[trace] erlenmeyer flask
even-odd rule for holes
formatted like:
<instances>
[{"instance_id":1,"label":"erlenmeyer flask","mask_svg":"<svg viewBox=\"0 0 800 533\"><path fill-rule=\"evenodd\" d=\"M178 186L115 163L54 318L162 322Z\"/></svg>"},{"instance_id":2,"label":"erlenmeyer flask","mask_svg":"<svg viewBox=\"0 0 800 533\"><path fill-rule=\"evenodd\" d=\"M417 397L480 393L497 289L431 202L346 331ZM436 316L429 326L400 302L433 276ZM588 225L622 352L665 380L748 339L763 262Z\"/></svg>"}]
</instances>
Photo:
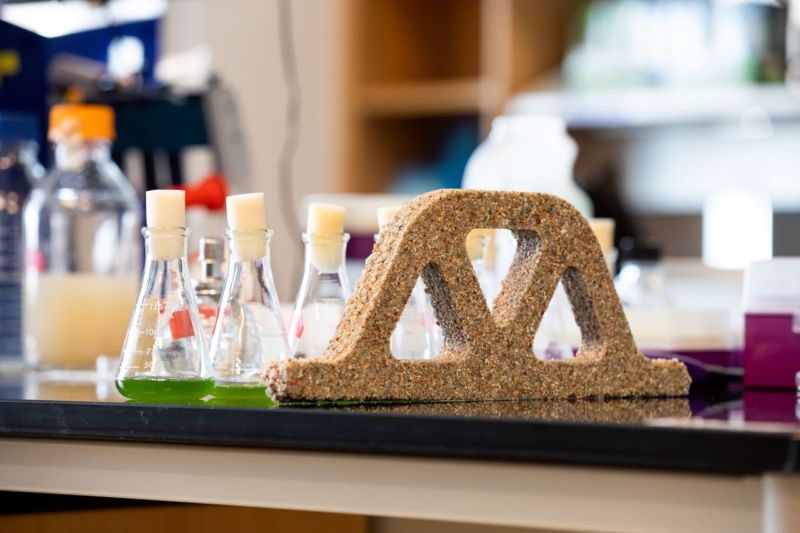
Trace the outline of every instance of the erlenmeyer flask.
<instances>
[{"instance_id":1,"label":"erlenmeyer flask","mask_svg":"<svg viewBox=\"0 0 800 533\"><path fill-rule=\"evenodd\" d=\"M308 232L302 234L305 250L304 274L296 299L290 327L290 341L294 358L316 358L326 350L330 339L334 336L335 330L343 315L346 302L350 296L351 290L345 268L345 249L350 236L343 232L344 216L344 208L325 204L309 204L309 213Z\"/></svg>"},{"instance_id":2,"label":"erlenmeyer flask","mask_svg":"<svg viewBox=\"0 0 800 533\"><path fill-rule=\"evenodd\" d=\"M186 229L176 226L183 223L183 191L147 191L147 218L149 226L143 230L146 248L145 270L133 315L128 329L116 378L116 386L120 393L132 399L151 400L191 399L206 396L213 387L213 378L210 373L206 343L194 294L189 277L186 256ZM180 208L180 215L158 213L153 204L167 210ZM163 220L169 220L169 224L161 225ZM165 195L155 195L151 193L170 193Z\"/></svg>"},{"instance_id":3,"label":"erlenmeyer flask","mask_svg":"<svg viewBox=\"0 0 800 533\"><path fill-rule=\"evenodd\" d=\"M270 264L269 247L272 231L264 229L247 230L243 229L230 229L227 233L229 239L231 262L212 337L211 352L215 382L214 395L245 397L253 395L261 396L265 395L262 374L268 364L277 361L285 361L289 356L289 347Z\"/></svg>"}]
</instances>

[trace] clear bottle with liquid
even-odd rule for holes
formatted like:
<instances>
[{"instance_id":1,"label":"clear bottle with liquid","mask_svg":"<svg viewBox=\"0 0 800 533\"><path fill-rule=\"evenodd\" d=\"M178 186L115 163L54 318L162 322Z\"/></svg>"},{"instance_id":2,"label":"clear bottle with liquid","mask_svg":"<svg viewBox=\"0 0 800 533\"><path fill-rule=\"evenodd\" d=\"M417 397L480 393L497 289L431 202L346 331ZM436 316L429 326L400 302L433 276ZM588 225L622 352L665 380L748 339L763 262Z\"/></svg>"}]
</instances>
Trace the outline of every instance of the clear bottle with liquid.
<instances>
[{"instance_id":1,"label":"clear bottle with liquid","mask_svg":"<svg viewBox=\"0 0 800 533\"><path fill-rule=\"evenodd\" d=\"M115 134L113 109L100 105L57 105L51 110L49 136L55 143L55 166L32 190L23 215L25 250L24 304L23 311L26 362L32 367L54 369L94 369L97 356L116 356L123 342L130 312L134 305L140 265L140 207L135 191L110 156L110 147Z\"/></svg>"},{"instance_id":2,"label":"clear bottle with liquid","mask_svg":"<svg viewBox=\"0 0 800 533\"><path fill-rule=\"evenodd\" d=\"M144 273L135 308L129 326L116 376L116 386L120 393L129 398L148 401L198 399L210 393L214 384L209 362L206 341L188 271L186 252L187 231L181 226L186 223L183 211L183 191L147 191L148 227L142 230L145 237L146 253Z\"/></svg>"},{"instance_id":3,"label":"clear bottle with liquid","mask_svg":"<svg viewBox=\"0 0 800 533\"><path fill-rule=\"evenodd\" d=\"M228 234L231 260L212 340L211 349L215 382L214 397L237 397L264 396L263 372L270 363L284 361L290 356L286 332L270 264L270 242L272 231L264 229L229 229Z\"/></svg>"},{"instance_id":4,"label":"clear bottle with liquid","mask_svg":"<svg viewBox=\"0 0 800 533\"><path fill-rule=\"evenodd\" d=\"M343 315L346 302L351 295L351 291L345 268L345 248L350 236L346 233L303 233L302 237L305 247L304 275L297 296L290 326L290 338L293 357L302 359L319 357L327 349L329 341L334 335L335 330Z\"/></svg>"}]
</instances>

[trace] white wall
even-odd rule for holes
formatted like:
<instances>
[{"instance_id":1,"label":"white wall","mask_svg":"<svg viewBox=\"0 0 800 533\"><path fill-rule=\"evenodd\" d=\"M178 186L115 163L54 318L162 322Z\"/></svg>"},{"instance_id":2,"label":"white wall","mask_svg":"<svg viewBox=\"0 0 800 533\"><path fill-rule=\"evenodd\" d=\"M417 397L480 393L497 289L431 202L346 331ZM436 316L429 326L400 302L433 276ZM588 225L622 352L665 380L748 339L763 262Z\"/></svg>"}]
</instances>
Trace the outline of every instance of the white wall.
<instances>
[{"instance_id":1,"label":"white wall","mask_svg":"<svg viewBox=\"0 0 800 533\"><path fill-rule=\"evenodd\" d=\"M203 43L210 48L214 70L235 94L242 119L251 172L245 192L266 192L268 225L276 231L272 242L273 268L282 300L294 298L292 269L301 268L299 235L290 235L281 218L277 193L278 156L284 139L286 93L281 69L278 27L278 5L276 0L171 0L162 27L162 53L181 51ZM294 166L295 206L302 194L334 190L334 178L342 150L337 146L340 104L342 100L343 80L341 69L344 37L341 24L344 8L343 0L292 0L293 31L302 95L302 115L300 143Z\"/></svg>"}]
</instances>

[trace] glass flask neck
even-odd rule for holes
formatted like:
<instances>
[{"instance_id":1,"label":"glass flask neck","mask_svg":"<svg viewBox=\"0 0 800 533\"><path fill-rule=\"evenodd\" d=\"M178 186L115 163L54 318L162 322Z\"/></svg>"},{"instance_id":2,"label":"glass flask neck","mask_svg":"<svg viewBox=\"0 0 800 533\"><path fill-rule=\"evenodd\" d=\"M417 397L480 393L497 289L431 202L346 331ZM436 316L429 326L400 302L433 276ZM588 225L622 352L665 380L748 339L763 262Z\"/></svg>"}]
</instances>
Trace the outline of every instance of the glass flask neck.
<instances>
[{"instance_id":1,"label":"glass flask neck","mask_svg":"<svg viewBox=\"0 0 800 533\"><path fill-rule=\"evenodd\" d=\"M145 237L146 257L148 261L159 260L178 260L185 259L187 254L187 238L190 231L184 228L168 227L146 227L142 229L142 233Z\"/></svg>"},{"instance_id":2,"label":"glass flask neck","mask_svg":"<svg viewBox=\"0 0 800 533\"><path fill-rule=\"evenodd\" d=\"M103 164L111 161L110 152L111 141L108 139L99 139L87 140L71 138L67 138L58 142L55 147L55 163L58 168L69 170L78 170L88 163Z\"/></svg>"},{"instance_id":3,"label":"glass flask neck","mask_svg":"<svg viewBox=\"0 0 800 533\"><path fill-rule=\"evenodd\" d=\"M226 231L229 242L231 257L231 263L240 262L250 262L262 260L268 264L270 259L270 244L273 231L266 229L249 230L237 229L230 229Z\"/></svg>"},{"instance_id":4,"label":"glass flask neck","mask_svg":"<svg viewBox=\"0 0 800 533\"><path fill-rule=\"evenodd\" d=\"M321 274L340 274L344 272L346 245L350 237L348 233L303 233L302 237L305 247L305 274L316 271Z\"/></svg>"}]
</instances>

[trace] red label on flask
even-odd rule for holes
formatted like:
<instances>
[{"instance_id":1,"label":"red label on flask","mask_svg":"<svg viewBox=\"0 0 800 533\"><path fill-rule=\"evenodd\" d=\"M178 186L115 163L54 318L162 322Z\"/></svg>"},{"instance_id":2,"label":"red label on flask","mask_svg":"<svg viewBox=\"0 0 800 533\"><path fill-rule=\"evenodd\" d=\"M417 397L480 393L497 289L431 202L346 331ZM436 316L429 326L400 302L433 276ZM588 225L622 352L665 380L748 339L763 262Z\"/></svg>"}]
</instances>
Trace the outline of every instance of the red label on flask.
<instances>
[{"instance_id":1,"label":"red label on flask","mask_svg":"<svg viewBox=\"0 0 800 533\"><path fill-rule=\"evenodd\" d=\"M169 319L169 327L173 340L176 340L194 336L194 332L188 307L187 308L183 308L172 313Z\"/></svg>"}]
</instances>

